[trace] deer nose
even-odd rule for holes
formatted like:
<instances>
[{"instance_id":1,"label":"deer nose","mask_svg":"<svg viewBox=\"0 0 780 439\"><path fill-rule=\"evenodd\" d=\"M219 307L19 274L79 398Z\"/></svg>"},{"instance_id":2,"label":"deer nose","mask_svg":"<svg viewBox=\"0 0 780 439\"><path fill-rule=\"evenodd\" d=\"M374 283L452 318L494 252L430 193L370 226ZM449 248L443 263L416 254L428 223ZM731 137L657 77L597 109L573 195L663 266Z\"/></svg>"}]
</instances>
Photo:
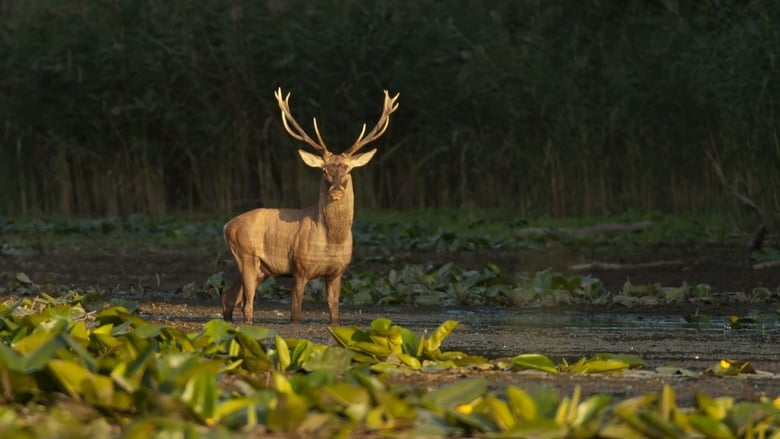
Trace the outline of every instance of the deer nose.
<instances>
[{"instance_id":1,"label":"deer nose","mask_svg":"<svg viewBox=\"0 0 780 439\"><path fill-rule=\"evenodd\" d=\"M338 185L334 185L330 187L329 192L329 197L331 201L335 201L339 200L343 197L344 193L344 189L343 186Z\"/></svg>"}]
</instances>

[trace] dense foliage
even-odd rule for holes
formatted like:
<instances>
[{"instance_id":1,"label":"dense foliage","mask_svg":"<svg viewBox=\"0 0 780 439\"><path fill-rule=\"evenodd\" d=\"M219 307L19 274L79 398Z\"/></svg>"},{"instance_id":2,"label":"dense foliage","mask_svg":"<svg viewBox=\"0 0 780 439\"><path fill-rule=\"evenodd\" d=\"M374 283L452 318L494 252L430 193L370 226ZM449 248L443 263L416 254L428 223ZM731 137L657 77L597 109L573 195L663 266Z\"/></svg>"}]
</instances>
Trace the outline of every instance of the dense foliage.
<instances>
[{"instance_id":1,"label":"dense foliage","mask_svg":"<svg viewBox=\"0 0 780 439\"><path fill-rule=\"evenodd\" d=\"M416 388L393 382L393 373L436 373L449 370L463 375L492 369L507 374L520 370L572 374L617 373L646 366L638 357L603 354L571 364L556 365L542 354L522 354L509 359L492 360L442 349L442 343L458 324L452 320L443 323L429 335L420 336L383 318L375 319L368 329L342 326L329 328L338 345L324 346L302 339L287 339L262 327L235 327L221 320L208 321L199 332L187 334L173 327L153 324L119 306L103 307L102 297L74 290L64 297L32 296L0 306L0 433L5 437L30 438L46 437L91 438L241 437L271 433L344 437L372 434L437 437L474 436L605 438L682 437L768 437L778 432L780 399L748 401L697 394L695 407L678 406L672 386L667 385L657 392L613 402L610 394L583 396L579 387L563 399L551 390L528 391L513 385L493 390L485 377L473 376L432 389ZM724 360L705 373L725 376L756 372L748 363Z\"/></svg>"},{"instance_id":2,"label":"dense foliage","mask_svg":"<svg viewBox=\"0 0 780 439\"><path fill-rule=\"evenodd\" d=\"M776 209L778 199L780 156L776 102L780 94L777 49L780 45L780 4L767 0L694 2L634 0L620 2L536 1L289 1L35 1L12 0L0 4L0 183L5 188L0 210L11 214L120 215L137 211L157 215L171 210L228 213L259 205L297 206L313 199L315 174L300 164L280 123L272 92L278 85L294 92L290 103L302 122L317 114L326 140L336 151L356 138L361 122L372 123L378 115L382 88L401 92L401 106L373 164L357 173L361 206L499 206L513 209L521 215L599 213L636 209L696 209L723 206L724 193L704 158L707 147L723 162L728 177L750 196Z\"/></svg>"}]
</instances>

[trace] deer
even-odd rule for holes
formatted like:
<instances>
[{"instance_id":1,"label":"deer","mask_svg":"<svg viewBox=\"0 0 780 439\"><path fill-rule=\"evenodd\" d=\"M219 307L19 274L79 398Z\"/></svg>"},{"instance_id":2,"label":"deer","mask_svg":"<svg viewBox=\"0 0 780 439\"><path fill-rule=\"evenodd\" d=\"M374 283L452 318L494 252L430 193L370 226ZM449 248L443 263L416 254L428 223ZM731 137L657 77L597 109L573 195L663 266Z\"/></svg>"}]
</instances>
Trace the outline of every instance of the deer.
<instances>
[{"instance_id":1,"label":"deer","mask_svg":"<svg viewBox=\"0 0 780 439\"><path fill-rule=\"evenodd\" d=\"M287 133L294 139L309 145L317 154L298 148L298 154L305 165L322 170L318 201L316 205L301 209L287 208L257 208L238 215L224 225L224 237L240 273L240 279L220 293L224 320L232 323L234 309L240 305L246 324L252 325L254 313L254 298L257 286L267 277L292 276L290 321L294 324L300 323L304 289L310 280L322 277L325 281L330 324L339 325L339 305L342 277L351 261L353 248L352 228L354 213L354 196L351 171L367 164L374 156L376 149L358 153L363 148L383 135L389 126L390 116L398 107L399 93L392 97L385 89L382 113L373 129L366 134L366 124L351 147L339 154L331 153L321 137L315 116L313 123L317 141L313 140L293 117L289 105L290 92L284 97L279 87L274 94L281 111L282 123Z\"/></svg>"}]
</instances>

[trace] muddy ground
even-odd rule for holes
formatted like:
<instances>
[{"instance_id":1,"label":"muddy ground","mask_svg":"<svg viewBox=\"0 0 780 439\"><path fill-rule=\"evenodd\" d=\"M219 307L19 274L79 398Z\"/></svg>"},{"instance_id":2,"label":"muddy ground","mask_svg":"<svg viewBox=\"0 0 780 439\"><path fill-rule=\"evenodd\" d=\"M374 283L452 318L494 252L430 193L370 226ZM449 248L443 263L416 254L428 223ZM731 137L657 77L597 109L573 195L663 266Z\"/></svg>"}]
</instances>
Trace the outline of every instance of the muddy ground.
<instances>
[{"instance_id":1,"label":"muddy ground","mask_svg":"<svg viewBox=\"0 0 780 439\"><path fill-rule=\"evenodd\" d=\"M433 386L477 373L488 377L497 388L511 383L527 389L550 386L568 394L579 383L585 393L610 393L619 398L659 390L664 383L673 383L681 403L691 402L699 390L711 396L729 395L749 399L780 396L780 302L751 303L723 300L716 303L627 308L620 306L588 307L482 309L342 306L342 324L366 327L374 317L385 317L418 333L432 330L449 318L461 324L445 342L444 350L458 350L491 358L509 357L522 353L542 353L557 361L573 361L600 352L636 354L648 363L644 369L618 375L600 376L493 371L462 373L413 374L396 378L423 386ZM221 271L233 274L232 264L219 239L161 242L153 239L130 244L95 238L54 244L41 240L30 245L31 251L13 255L0 255L0 279L5 283L18 272L25 273L36 282L100 288L139 302L142 314L149 319L196 332L209 319L221 317L218 301L187 294L187 285L202 285L209 275ZM755 287L780 288L780 268L755 269L746 251L737 246L711 244L703 246L656 247L631 251L609 248L537 250L451 254L399 251L392 255L391 262L377 262L371 249L358 249L351 270L385 270L409 262L441 263L451 261L466 267L480 268L486 261L498 264L505 272L549 269L570 273L570 265L596 261L626 264L674 260L673 264L656 267L591 270L587 272L600 279L608 289L619 290L628 278L635 284L658 283L664 286L705 283L720 293L750 292ZM256 302L255 323L277 330L283 337L300 337L331 344L327 331L327 311L323 303L306 300L302 325L289 324L289 301ZM722 378L701 374L724 357L748 361L763 373ZM759 322L736 330L727 323L730 316L758 315ZM681 368L678 374L655 372L660 365ZM690 370L696 376L687 376L682 369ZM695 315L708 317L690 322Z\"/></svg>"}]
</instances>

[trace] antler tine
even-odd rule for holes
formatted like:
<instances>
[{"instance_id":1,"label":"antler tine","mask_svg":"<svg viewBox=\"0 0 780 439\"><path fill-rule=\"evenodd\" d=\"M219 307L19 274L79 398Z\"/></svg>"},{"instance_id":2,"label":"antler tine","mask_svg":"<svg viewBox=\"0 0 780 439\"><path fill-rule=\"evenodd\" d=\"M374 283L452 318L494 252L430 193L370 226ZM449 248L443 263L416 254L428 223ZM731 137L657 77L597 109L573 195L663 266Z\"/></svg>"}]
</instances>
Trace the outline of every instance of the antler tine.
<instances>
[{"instance_id":1,"label":"antler tine","mask_svg":"<svg viewBox=\"0 0 780 439\"><path fill-rule=\"evenodd\" d=\"M400 95L400 92L391 98L387 90L384 90L384 98L383 111L375 127L365 136L366 126L364 123L361 132L357 139L354 143L344 154L350 155L355 153L367 144L372 142L383 135L389 125L389 116L398 108L399 104L396 102Z\"/></svg>"},{"instance_id":2,"label":"antler tine","mask_svg":"<svg viewBox=\"0 0 780 439\"><path fill-rule=\"evenodd\" d=\"M294 138L310 145L315 149L320 151L324 154L328 154L329 152L321 136L317 125L316 118L313 118L314 127L319 143L310 138L293 117L289 108L289 104L290 92L282 99L282 91L280 86L274 93L281 111L281 117L285 130ZM290 123L295 130L291 129Z\"/></svg>"}]
</instances>

